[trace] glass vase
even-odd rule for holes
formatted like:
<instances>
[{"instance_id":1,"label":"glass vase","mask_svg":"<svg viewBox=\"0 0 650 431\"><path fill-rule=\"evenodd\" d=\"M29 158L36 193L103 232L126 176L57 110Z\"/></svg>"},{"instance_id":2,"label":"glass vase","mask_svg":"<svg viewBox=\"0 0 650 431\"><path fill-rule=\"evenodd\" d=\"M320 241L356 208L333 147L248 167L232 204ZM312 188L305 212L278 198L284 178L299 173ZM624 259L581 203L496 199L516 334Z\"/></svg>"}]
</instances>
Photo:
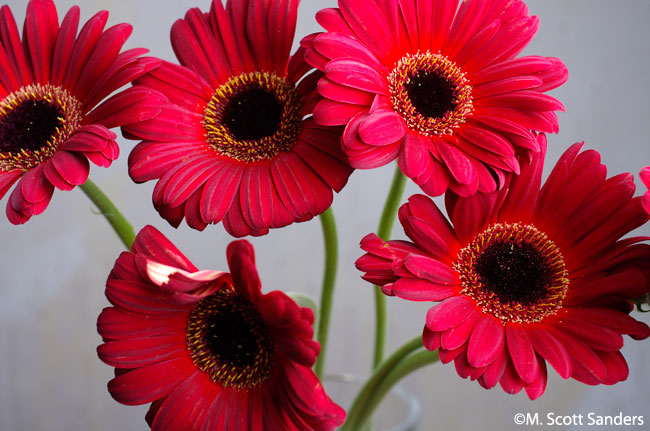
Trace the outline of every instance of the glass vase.
<instances>
[{"instance_id":1,"label":"glass vase","mask_svg":"<svg viewBox=\"0 0 650 431\"><path fill-rule=\"evenodd\" d=\"M419 400L410 393L399 387L394 387L383 399L373 414L370 427L357 431L417 431L421 414L421 406ZM351 404L365 381L352 375L340 374L326 376L323 383L329 396L338 404L348 411Z\"/></svg>"}]
</instances>

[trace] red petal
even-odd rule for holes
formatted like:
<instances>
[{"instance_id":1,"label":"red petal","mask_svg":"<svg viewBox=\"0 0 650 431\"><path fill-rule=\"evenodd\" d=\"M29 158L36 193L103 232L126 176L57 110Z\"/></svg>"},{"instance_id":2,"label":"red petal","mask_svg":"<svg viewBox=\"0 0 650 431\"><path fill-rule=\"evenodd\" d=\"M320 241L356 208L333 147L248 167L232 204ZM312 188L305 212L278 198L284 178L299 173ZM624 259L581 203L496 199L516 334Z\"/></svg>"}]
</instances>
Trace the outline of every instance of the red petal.
<instances>
[{"instance_id":1,"label":"red petal","mask_svg":"<svg viewBox=\"0 0 650 431\"><path fill-rule=\"evenodd\" d=\"M5 5L0 8L0 37L4 46L8 58L13 64L12 69L17 71L21 74L20 79L22 84L26 85L33 82L33 78L31 73L31 69L24 54L24 50L15 20L9 7Z\"/></svg>"},{"instance_id":2,"label":"red petal","mask_svg":"<svg viewBox=\"0 0 650 431\"><path fill-rule=\"evenodd\" d=\"M598 381L602 381L606 376L606 369L603 363L595 352L584 343L578 339L560 330L553 327L547 327L547 329L566 349L573 361L573 368L572 377L576 378L576 375L581 374L581 369L587 373Z\"/></svg>"},{"instance_id":3,"label":"red petal","mask_svg":"<svg viewBox=\"0 0 650 431\"><path fill-rule=\"evenodd\" d=\"M126 129L128 133L134 135L143 140L152 140L160 142L169 142L188 141L205 142L205 132L201 124L203 119L201 114L195 113L176 105L168 104L161 107L160 113L153 119L128 125Z\"/></svg>"},{"instance_id":4,"label":"red petal","mask_svg":"<svg viewBox=\"0 0 650 431\"><path fill-rule=\"evenodd\" d=\"M87 158L80 154L66 151L59 151L52 157L51 162L63 179L71 185L81 185L87 180L90 167Z\"/></svg>"},{"instance_id":5,"label":"red petal","mask_svg":"<svg viewBox=\"0 0 650 431\"><path fill-rule=\"evenodd\" d=\"M132 26L124 23L118 24L106 30L97 41L92 53L83 63L83 69L76 84L73 88L75 94L83 95L80 100L87 109L91 108L90 99L94 94L90 90L97 82L101 78L105 71L109 69L116 60L122 47L132 32Z\"/></svg>"},{"instance_id":6,"label":"red petal","mask_svg":"<svg viewBox=\"0 0 650 431\"><path fill-rule=\"evenodd\" d=\"M185 330L181 327L171 335L148 336L143 338L130 337L122 340L106 342L98 347L97 352L101 360L109 365L120 368L135 368L153 364L172 359L188 355Z\"/></svg>"},{"instance_id":7,"label":"red petal","mask_svg":"<svg viewBox=\"0 0 650 431\"><path fill-rule=\"evenodd\" d=\"M547 379L547 371L545 363L543 360L539 361L540 370L537 379L527 386L525 388L526 393L531 400L534 400L540 397L544 392L546 387Z\"/></svg>"},{"instance_id":8,"label":"red petal","mask_svg":"<svg viewBox=\"0 0 650 431\"><path fill-rule=\"evenodd\" d=\"M598 324L589 323L580 319L572 318L567 315L562 317L557 316L553 316L548 319L548 324L554 324L558 327L572 334L595 350L609 351L615 351L623 348L623 339L621 335L613 331L603 327Z\"/></svg>"},{"instance_id":9,"label":"red petal","mask_svg":"<svg viewBox=\"0 0 650 431\"><path fill-rule=\"evenodd\" d=\"M327 126L334 126L347 124L350 119L360 112L367 111L368 107L365 105L361 105L351 104L333 101L328 99L323 99L314 108L313 114L315 121L319 124Z\"/></svg>"},{"instance_id":10,"label":"red petal","mask_svg":"<svg viewBox=\"0 0 650 431\"><path fill-rule=\"evenodd\" d=\"M629 369L624 357L618 350L614 352L597 352L607 371L607 375L603 382L604 384L609 385L617 383L626 380L629 374Z\"/></svg>"},{"instance_id":11,"label":"red petal","mask_svg":"<svg viewBox=\"0 0 650 431\"><path fill-rule=\"evenodd\" d=\"M438 350L441 346L441 332L437 331L431 331L425 326L423 330L423 344L426 349L432 351Z\"/></svg>"},{"instance_id":12,"label":"red petal","mask_svg":"<svg viewBox=\"0 0 650 431\"><path fill-rule=\"evenodd\" d=\"M562 378L567 379L571 376L572 370L572 361L568 352L561 343L540 325L526 325L526 332L534 348L540 356L550 363Z\"/></svg>"},{"instance_id":13,"label":"red petal","mask_svg":"<svg viewBox=\"0 0 650 431\"><path fill-rule=\"evenodd\" d=\"M102 34L105 25L108 18L108 11L100 11L91 18L82 28L75 42L63 81L63 86L69 89L75 89L79 81L81 72L83 68L96 46L97 42Z\"/></svg>"},{"instance_id":14,"label":"red petal","mask_svg":"<svg viewBox=\"0 0 650 431\"><path fill-rule=\"evenodd\" d=\"M201 216L206 223L216 223L222 220L229 209L239 188L243 170L236 166L232 166L224 160L221 164L217 165L212 173L212 177L207 181L203 189L200 208ZM235 204L239 205L239 201Z\"/></svg>"},{"instance_id":15,"label":"red petal","mask_svg":"<svg viewBox=\"0 0 650 431\"><path fill-rule=\"evenodd\" d=\"M481 107L503 107L531 111L565 111L564 105L556 99L546 94L528 90L493 96L481 100Z\"/></svg>"},{"instance_id":16,"label":"red petal","mask_svg":"<svg viewBox=\"0 0 650 431\"><path fill-rule=\"evenodd\" d=\"M296 154L288 153L280 157L275 158L271 163L271 173L274 185L283 203L293 218L298 221L310 219L319 212L316 210L317 198L317 194L327 194L328 188L324 187L323 183L302 161ZM329 203L331 203L331 190L329 196Z\"/></svg>"},{"instance_id":17,"label":"red petal","mask_svg":"<svg viewBox=\"0 0 650 431\"><path fill-rule=\"evenodd\" d=\"M318 35L313 42L313 47L322 55L330 59L343 57L352 58L369 66L387 75L389 71L364 44L356 39L350 38L338 33L333 33L329 32Z\"/></svg>"},{"instance_id":18,"label":"red petal","mask_svg":"<svg viewBox=\"0 0 650 431\"><path fill-rule=\"evenodd\" d=\"M270 46L270 51L269 55L271 63L271 70L279 71L284 71L286 67L289 57L296 27L298 4L298 0L283 0L281 1L271 2L268 10L266 30L267 34L266 38L269 42Z\"/></svg>"},{"instance_id":19,"label":"red petal","mask_svg":"<svg viewBox=\"0 0 650 431\"><path fill-rule=\"evenodd\" d=\"M502 349L498 355L495 360L490 363L485 369L485 371L479 379L479 382L484 388L489 389L493 388L501 379L504 373L507 363L508 358L506 349Z\"/></svg>"},{"instance_id":20,"label":"red petal","mask_svg":"<svg viewBox=\"0 0 650 431\"><path fill-rule=\"evenodd\" d=\"M97 123L109 128L113 128L151 119L161 112L161 107L167 103L167 98L162 94L152 89L141 86L135 86L121 92L112 97L103 103L89 114L85 120L87 124Z\"/></svg>"},{"instance_id":21,"label":"red petal","mask_svg":"<svg viewBox=\"0 0 650 431\"><path fill-rule=\"evenodd\" d=\"M52 56L52 69L50 75L50 83L55 86L61 84L69 62L74 44L79 22L80 14L80 10L78 6L72 6L64 18L60 27Z\"/></svg>"},{"instance_id":22,"label":"red petal","mask_svg":"<svg viewBox=\"0 0 650 431\"><path fill-rule=\"evenodd\" d=\"M455 256L460 249L460 245L451 226L446 218L430 198L422 195L414 195L409 198L408 204L402 206L399 211L399 219L403 226L406 233L418 246L427 251L440 260L447 260L451 255Z\"/></svg>"},{"instance_id":23,"label":"red petal","mask_svg":"<svg viewBox=\"0 0 650 431\"><path fill-rule=\"evenodd\" d=\"M59 28L56 8L53 2L28 2L24 26L24 44L28 50L34 75L35 81L44 83L49 81L51 65L51 56Z\"/></svg>"},{"instance_id":24,"label":"red petal","mask_svg":"<svg viewBox=\"0 0 650 431\"><path fill-rule=\"evenodd\" d=\"M255 256L253 247L247 240L238 240L232 242L228 245L227 252L228 265L231 272L235 288L238 293L246 294L244 295L255 304L258 297L261 293L261 285L255 264Z\"/></svg>"},{"instance_id":25,"label":"red petal","mask_svg":"<svg viewBox=\"0 0 650 431\"><path fill-rule=\"evenodd\" d=\"M216 44L211 31L201 31L205 25L205 15L199 11L190 9L185 16L185 20L181 19L176 20L172 26L171 33L171 40L173 50L182 65L187 67L203 77L209 84L215 87L227 79L227 58L224 67L218 62L216 62L205 52L214 49ZM201 40L197 39L197 35L193 31L193 27L197 32Z\"/></svg>"},{"instance_id":26,"label":"red petal","mask_svg":"<svg viewBox=\"0 0 650 431\"><path fill-rule=\"evenodd\" d=\"M521 391L525 384L519 377L511 362L507 361L503 374L499 382L504 391L509 394L515 394Z\"/></svg>"},{"instance_id":27,"label":"red petal","mask_svg":"<svg viewBox=\"0 0 650 431\"><path fill-rule=\"evenodd\" d=\"M119 402L128 405L136 405L148 403L162 398L169 394L175 387L194 373L199 372L189 357L183 357L136 369L120 375L108 382L108 389L112 396Z\"/></svg>"},{"instance_id":28,"label":"red petal","mask_svg":"<svg viewBox=\"0 0 650 431\"><path fill-rule=\"evenodd\" d=\"M385 80L376 70L360 61L348 58L341 58L330 61L326 66L325 71L327 78L336 83L377 94L383 94L388 95L388 86Z\"/></svg>"},{"instance_id":29,"label":"red petal","mask_svg":"<svg viewBox=\"0 0 650 431\"><path fill-rule=\"evenodd\" d=\"M142 182L154 179L160 178L166 173L175 168L179 165L179 160L187 162L195 159L201 154L199 142L186 142L171 143L167 144L158 142L149 142L145 141L135 146L129 156L129 174L135 182Z\"/></svg>"},{"instance_id":30,"label":"red petal","mask_svg":"<svg viewBox=\"0 0 650 431\"><path fill-rule=\"evenodd\" d=\"M32 204L36 204L45 200L49 200L51 198L54 188L52 184L47 180L43 173L43 164L27 171L19 183L15 191L20 189L21 195L25 202ZM14 206L14 208L19 209L19 206Z\"/></svg>"},{"instance_id":31,"label":"red petal","mask_svg":"<svg viewBox=\"0 0 650 431\"><path fill-rule=\"evenodd\" d=\"M213 411L212 404L221 389L219 385L209 380L208 374L200 372L195 372L177 386L171 393L164 398L156 413L151 425L152 430L167 430L198 429L199 424Z\"/></svg>"},{"instance_id":32,"label":"red petal","mask_svg":"<svg viewBox=\"0 0 650 431\"><path fill-rule=\"evenodd\" d=\"M447 350L453 350L461 347L467 342L477 322L481 316L479 313L476 313L460 324L447 330L442 332L440 339L441 346Z\"/></svg>"},{"instance_id":33,"label":"red petal","mask_svg":"<svg viewBox=\"0 0 650 431\"><path fill-rule=\"evenodd\" d=\"M506 341L507 347L514 366L522 380L527 383L531 383L538 379L540 371L539 364L534 349L521 324L517 324L509 322L505 326Z\"/></svg>"},{"instance_id":34,"label":"red petal","mask_svg":"<svg viewBox=\"0 0 650 431\"><path fill-rule=\"evenodd\" d=\"M445 164L453 176L455 180L462 184L467 184L471 183L475 176L475 173L473 167L466 154L464 153L454 146L441 139L436 139L436 145Z\"/></svg>"},{"instance_id":35,"label":"red petal","mask_svg":"<svg viewBox=\"0 0 650 431\"><path fill-rule=\"evenodd\" d=\"M146 337L167 334L179 330L184 331L187 324L188 314L182 313L162 318L155 318L149 315L145 318L131 314L126 313L113 307L108 307L103 310L99 316L97 322L97 329L99 333L103 338L116 340L117 339Z\"/></svg>"},{"instance_id":36,"label":"red petal","mask_svg":"<svg viewBox=\"0 0 650 431\"><path fill-rule=\"evenodd\" d=\"M505 347L504 325L501 321L491 316L484 315L476 324L472 333L467 349L467 355L468 361L472 366L477 367L487 366L496 359L499 354Z\"/></svg>"},{"instance_id":37,"label":"red petal","mask_svg":"<svg viewBox=\"0 0 650 431\"><path fill-rule=\"evenodd\" d=\"M171 294L165 293L161 293L160 290L152 286L137 282L123 280L111 279L107 283L106 295L110 302L120 308L129 312L143 314L176 313L188 311L191 306L184 306L173 302Z\"/></svg>"},{"instance_id":38,"label":"red petal","mask_svg":"<svg viewBox=\"0 0 650 431\"><path fill-rule=\"evenodd\" d=\"M0 171L0 198L2 198L16 181L23 175L23 170L13 170L11 171Z\"/></svg>"},{"instance_id":39,"label":"red petal","mask_svg":"<svg viewBox=\"0 0 650 431\"><path fill-rule=\"evenodd\" d=\"M446 286L415 278L408 278L404 277L398 279L392 286L392 294L407 300L420 301L439 301L448 298L456 293L456 289L452 286Z\"/></svg>"},{"instance_id":40,"label":"red petal","mask_svg":"<svg viewBox=\"0 0 650 431\"><path fill-rule=\"evenodd\" d=\"M443 301L439 304L429 309L426 319L426 323L428 328L433 331L443 331L458 325L463 322L477 312L475 304L469 299L463 296L456 296Z\"/></svg>"},{"instance_id":41,"label":"red petal","mask_svg":"<svg viewBox=\"0 0 650 431\"><path fill-rule=\"evenodd\" d=\"M367 144L375 146L381 146L391 144L402 139L406 131L406 126L401 116L389 109L379 109L369 114L359 125L358 133L361 139Z\"/></svg>"},{"instance_id":42,"label":"red petal","mask_svg":"<svg viewBox=\"0 0 650 431\"><path fill-rule=\"evenodd\" d=\"M269 227L272 219L271 172L268 164L252 164L243 172L240 188L240 202L244 219L249 226L253 229L264 229Z\"/></svg>"},{"instance_id":43,"label":"red petal","mask_svg":"<svg viewBox=\"0 0 650 431\"><path fill-rule=\"evenodd\" d=\"M347 23L353 31L357 38L361 40L378 58L385 62L392 51L393 47L391 35L388 32L389 26L384 15L375 2L358 2L354 0L340 0L339 5L340 11Z\"/></svg>"},{"instance_id":44,"label":"red petal","mask_svg":"<svg viewBox=\"0 0 650 431\"><path fill-rule=\"evenodd\" d=\"M305 163L317 173L334 191L339 192L346 184L353 169L346 163L333 156L331 152L325 152L311 144L312 138L310 137L303 141L299 140L292 150L301 157ZM337 146L336 149L340 151L339 137L334 140Z\"/></svg>"},{"instance_id":45,"label":"red petal","mask_svg":"<svg viewBox=\"0 0 650 431\"><path fill-rule=\"evenodd\" d=\"M138 234L131 249L133 253L141 254L148 259L162 264L179 268L191 272L199 271L171 241L166 238L162 233L152 226L146 225Z\"/></svg>"},{"instance_id":46,"label":"red petal","mask_svg":"<svg viewBox=\"0 0 650 431\"><path fill-rule=\"evenodd\" d=\"M318 93L324 97L331 100L345 103L370 106L372 103L374 98L374 94L361 90L335 83L326 77L322 77L318 82Z\"/></svg>"},{"instance_id":47,"label":"red petal","mask_svg":"<svg viewBox=\"0 0 650 431\"><path fill-rule=\"evenodd\" d=\"M446 264L431 258L421 255L411 254L407 256L404 262L407 269L416 276L432 282L439 285L444 285L457 286L460 282L457 272Z\"/></svg>"},{"instance_id":48,"label":"red petal","mask_svg":"<svg viewBox=\"0 0 650 431\"><path fill-rule=\"evenodd\" d=\"M191 195L197 191L211 176L215 166L215 159L209 156L202 159L197 158L176 172L170 179L165 189L164 204L173 207L178 206L189 199Z\"/></svg>"}]
</instances>

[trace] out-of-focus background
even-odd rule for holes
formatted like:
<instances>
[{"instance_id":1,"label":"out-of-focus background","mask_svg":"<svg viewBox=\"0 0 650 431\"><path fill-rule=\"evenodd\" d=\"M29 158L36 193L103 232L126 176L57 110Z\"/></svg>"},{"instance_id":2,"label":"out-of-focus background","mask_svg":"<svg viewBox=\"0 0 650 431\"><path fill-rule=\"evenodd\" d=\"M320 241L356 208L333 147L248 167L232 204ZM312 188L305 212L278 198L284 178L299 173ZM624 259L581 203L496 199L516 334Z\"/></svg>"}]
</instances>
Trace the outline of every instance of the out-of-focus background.
<instances>
[{"instance_id":1,"label":"out-of-focus background","mask_svg":"<svg viewBox=\"0 0 650 431\"><path fill-rule=\"evenodd\" d=\"M104 296L104 282L122 247L110 228L79 189L68 192L56 192L46 212L18 228L0 216L0 431L144 430L146 406L130 407L118 404L107 394L106 385L114 370L97 359L95 348L101 342L95 327L97 315L108 303ZM569 67L569 82L552 93L565 104L567 113L560 113L560 134L550 136L546 173L570 143L586 141L586 147L598 150L612 175L623 172L637 174L644 165L650 165L650 63L647 44L650 39L650 3L646 0L527 0L531 14L540 16L540 31L524 53L558 57ZM628 338L623 349L631 370L628 380L611 387L593 387L562 379L551 369L546 394L533 403L523 394L508 396L498 388L486 392L477 383L459 379L452 365L432 365L403 380L401 386L417 396L424 406L420 430L530 429L513 423L515 413L538 413L543 421L547 414L645 415L645 426L630 426L630 430L648 429L650 390L650 341L636 342ZM355 172L342 192L335 197L333 209L339 226L340 264L326 372L365 375L372 359L373 288L362 280L352 263L362 254L358 240L375 229L393 171L392 165L377 170ZM211 226L201 233L182 225L176 230L159 217L151 205L152 183L136 185L127 176L126 159L134 143L121 139L121 158L108 169L92 166L91 179L106 191L138 229L152 223L176 244L202 269L226 269L225 248L231 239L221 225ZM323 258L320 222L316 219L250 239L256 248L258 267L265 291L283 289L319 296ZM175 62L169 39L169 27L191 7L209 9L209 0L83 0L56 0L60 20L72 5L80 2L83 23L100 9L110 9L109 25L128 21L135 27L126 47L149 47L151 54ZM421 332L429 305L390 298L389 351ZM302 0L295 43L304 35L321 30L313 18L316 10L337 5L335 0ZM20 27L25 13L26 0L8 0ZM409 183L405 197L418 192L417 186ZM587 430L593 427L557 427L565 431ZM395 225L393 238L403 237L401 226ZM634 317L650 323L650 316L634 313ZM637 233L650 236L648 225ZM3 213L7 197L0 202Z\"/></svg>"}]
</instances>

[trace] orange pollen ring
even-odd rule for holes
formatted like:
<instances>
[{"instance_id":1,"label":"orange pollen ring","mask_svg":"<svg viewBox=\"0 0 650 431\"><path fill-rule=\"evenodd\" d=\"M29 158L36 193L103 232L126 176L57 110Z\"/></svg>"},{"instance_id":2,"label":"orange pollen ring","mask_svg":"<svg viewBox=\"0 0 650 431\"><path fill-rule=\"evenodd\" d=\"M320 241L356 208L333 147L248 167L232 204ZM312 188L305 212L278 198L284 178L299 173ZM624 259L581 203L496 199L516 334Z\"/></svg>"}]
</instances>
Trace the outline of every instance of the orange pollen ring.
<instances>
[{"instance_id":1,"label":"orange pollen ring","mask_svg":"<svg viewBox=\"0 0 650 431\"><path fill-rule=\"evenodd\" d=\"M482 309L484 313L492 315L500 319L503 323L510 322L529 323L541 321L548 316L556 313L561 307L569 285L568 273L566 269L564 259L559 249L552 240L534 226L517 223L496 223L477 235L474 240L459 252L454 267L459 274L462 286L461 294L465 295L473 299ZM508 244L514 246L527 245L538 251L551 275L548 284L544 286L545 294L541 299L528 304L515 301L501 301L497 295L485 287L476 269L476 265L479 258L489 247L497 243Z\"/></svg>"},{"instance_id":2,"label":"orange pollen ring","mask_svg":"<svg viewBox=\"0 0 650 431\"><path fill-rule=\"evenodd\" d=\"M422 53L418 51L416 54L408 54L401 58L388 76L389 88L393 109L402 116L408 127L412 130L426 136L439 135L451 135L454 129L459 127L474 110L472 95L472 88L465 74L455 63L439 53L435 55L429 51ZM453 98L451 102L455 108L447 111L441 116L432 118L421 114L410 99L406 85L411 83L414 76L421 74L434 74L448 82L453 89Z\"/></svg>"},{"instance_id":3,"label":"orange pollen ring","mask_svg":"<svg viewBox=\"0 0 650 431\"><path fill-rule=\"evenodd\" d=\"M64 88L47 84L31 84L21 88L5 97L0 103L0 123L15 108L28 101L44 101L59 108L63 112L63 116L58 118L61 124L50 138L37 150L22 149L16 152L11 151L5 152L0 152L0 170L9 171L17 169L28 170L50 159L60 147L80 125L82 118L82 104Z\"/></svg>"},{"instance_id":4,"label":"orange pollen ring","mask_svg":"<svg viewBox=\"0 0 650 431\"><path fill-rule=\"evenodd\" d=\"M205 130L207 143L218 153L240 161L251 162L270 159L281 153L290 151L297 140L301 130L302 122L302 111L303 103L294 86L284 78L268 72L249 72L232 77L215 91L205 108L202 124ZM259 89L273 94L281 108L280 121L276 131L272 134L259 139L249 140L237 139L224 123L224 112L234 97L251 89Z\"/></svg>"},{"instance_id":5,"label":"orange pollen ring","mask_svg":"<svg viewBox=\"0 0 650 431\"><path fill-rule=\"evenodd\" d=\"M187 346L194 364L201 370L207 373L212 381L226 387L231 387L239 389L251 389L260 385L270 377L273 364L274 350L274 344L269 329L256 308L249 300L227 288L224 288L198 302L190 313L186 330L186 338ZM242 333L242 331L254 341L255 348L251 358L247 358L245 363L235 363L232 357L228 358L228 351L224 354L215 353L214 346L210 340L210 331L214 331L218 334L225 334L229 332ZM247 347L242 345L232 346L233 339L225 339L226 350L230 348L231 356L238 354L237 348L241 349ZM234 314L238 319L238 326L225 325ZM226 316L217 328L214 318L220 316Z\"/></svg>"}]
</instances>

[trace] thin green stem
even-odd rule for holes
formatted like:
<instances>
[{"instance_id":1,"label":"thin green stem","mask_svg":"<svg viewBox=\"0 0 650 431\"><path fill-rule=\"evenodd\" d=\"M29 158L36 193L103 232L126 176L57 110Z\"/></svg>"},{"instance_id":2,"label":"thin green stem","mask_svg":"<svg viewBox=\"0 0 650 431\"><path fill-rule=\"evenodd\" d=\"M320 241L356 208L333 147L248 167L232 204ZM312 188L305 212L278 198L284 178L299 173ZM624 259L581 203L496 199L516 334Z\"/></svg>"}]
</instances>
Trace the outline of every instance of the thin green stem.
<instances>
[{"instance_id":1,"label":"thin green stem","mask_svg":"<svg viewBox=\"0 0 650 431\"><path fill-rule=\"evenodd\" d=\"M365 405L374 397L374 393L394 367L395 368L400 361L412 352L423 346L422 341L422 335L418 336L407 342L376 368L371 377L367 380L349 409L346 423L340 430L355 431L362 429L360 426L357 426L360 413L365 409Z\"/></svg>"},{"instance_id":2,"label":"thin green stem","mask_svg":"<svg viewBox=\"0 0 650 431\"><path fill-rule=\"evenodd\" d=\"M135 233L133 227L106 195L102 191L98 186L88 179L80 188L96 206L113 228L116 233L128 250L134 241L135 237Z\"/></svg>"},{"instance_id":3,"label":"thin green stem","mask_svg":"<svg viewBox=\"0 0 650 431\"><path fill-rule=\"evenodd\" d=\"M422 350L414 353L400 361L380 382L372 393L370 398L368 399L356 418L355 427L349 429L362 429L368 422L374 412L385 396L396 383L409 374L418 369L438 361L439 359L438 351L432 352L426 350Z\"/></svg>"},{"instance_id":4,"label":"thin green stem","mask_svg":"<svg viewBox=\"0 0 650 431\"><path fill-rule=\"evenodd\" d=\"M386 241L390 236L399 204L405 188L406 182L406 177L396 163L395 171L390 189L385 202L378 229L378 236ZM375 336L375 346L373 363L373 367L377 367L382 360L384 355L386 338L387 318L386 299L379 286L375 286L376 329Z\"/></svg>"},{"instance_id":5,"label":"thin green stem","mask_svg":"<svg viewBox=\"0 0 650 431\"><path fill-rule=\"evenodd\" d=\"M325 353L327 345L328 334L332 305L338 261L338 247L337 230L335 220L331 207L319 216L320 218L323 234L325 250L325 264L321 292L320 307L319 311L320 317L318 327L317 339L320 343L321 349L315 365L315 371L318 376L322 377L325 359Z\"/></svg>"}]
</instances>

